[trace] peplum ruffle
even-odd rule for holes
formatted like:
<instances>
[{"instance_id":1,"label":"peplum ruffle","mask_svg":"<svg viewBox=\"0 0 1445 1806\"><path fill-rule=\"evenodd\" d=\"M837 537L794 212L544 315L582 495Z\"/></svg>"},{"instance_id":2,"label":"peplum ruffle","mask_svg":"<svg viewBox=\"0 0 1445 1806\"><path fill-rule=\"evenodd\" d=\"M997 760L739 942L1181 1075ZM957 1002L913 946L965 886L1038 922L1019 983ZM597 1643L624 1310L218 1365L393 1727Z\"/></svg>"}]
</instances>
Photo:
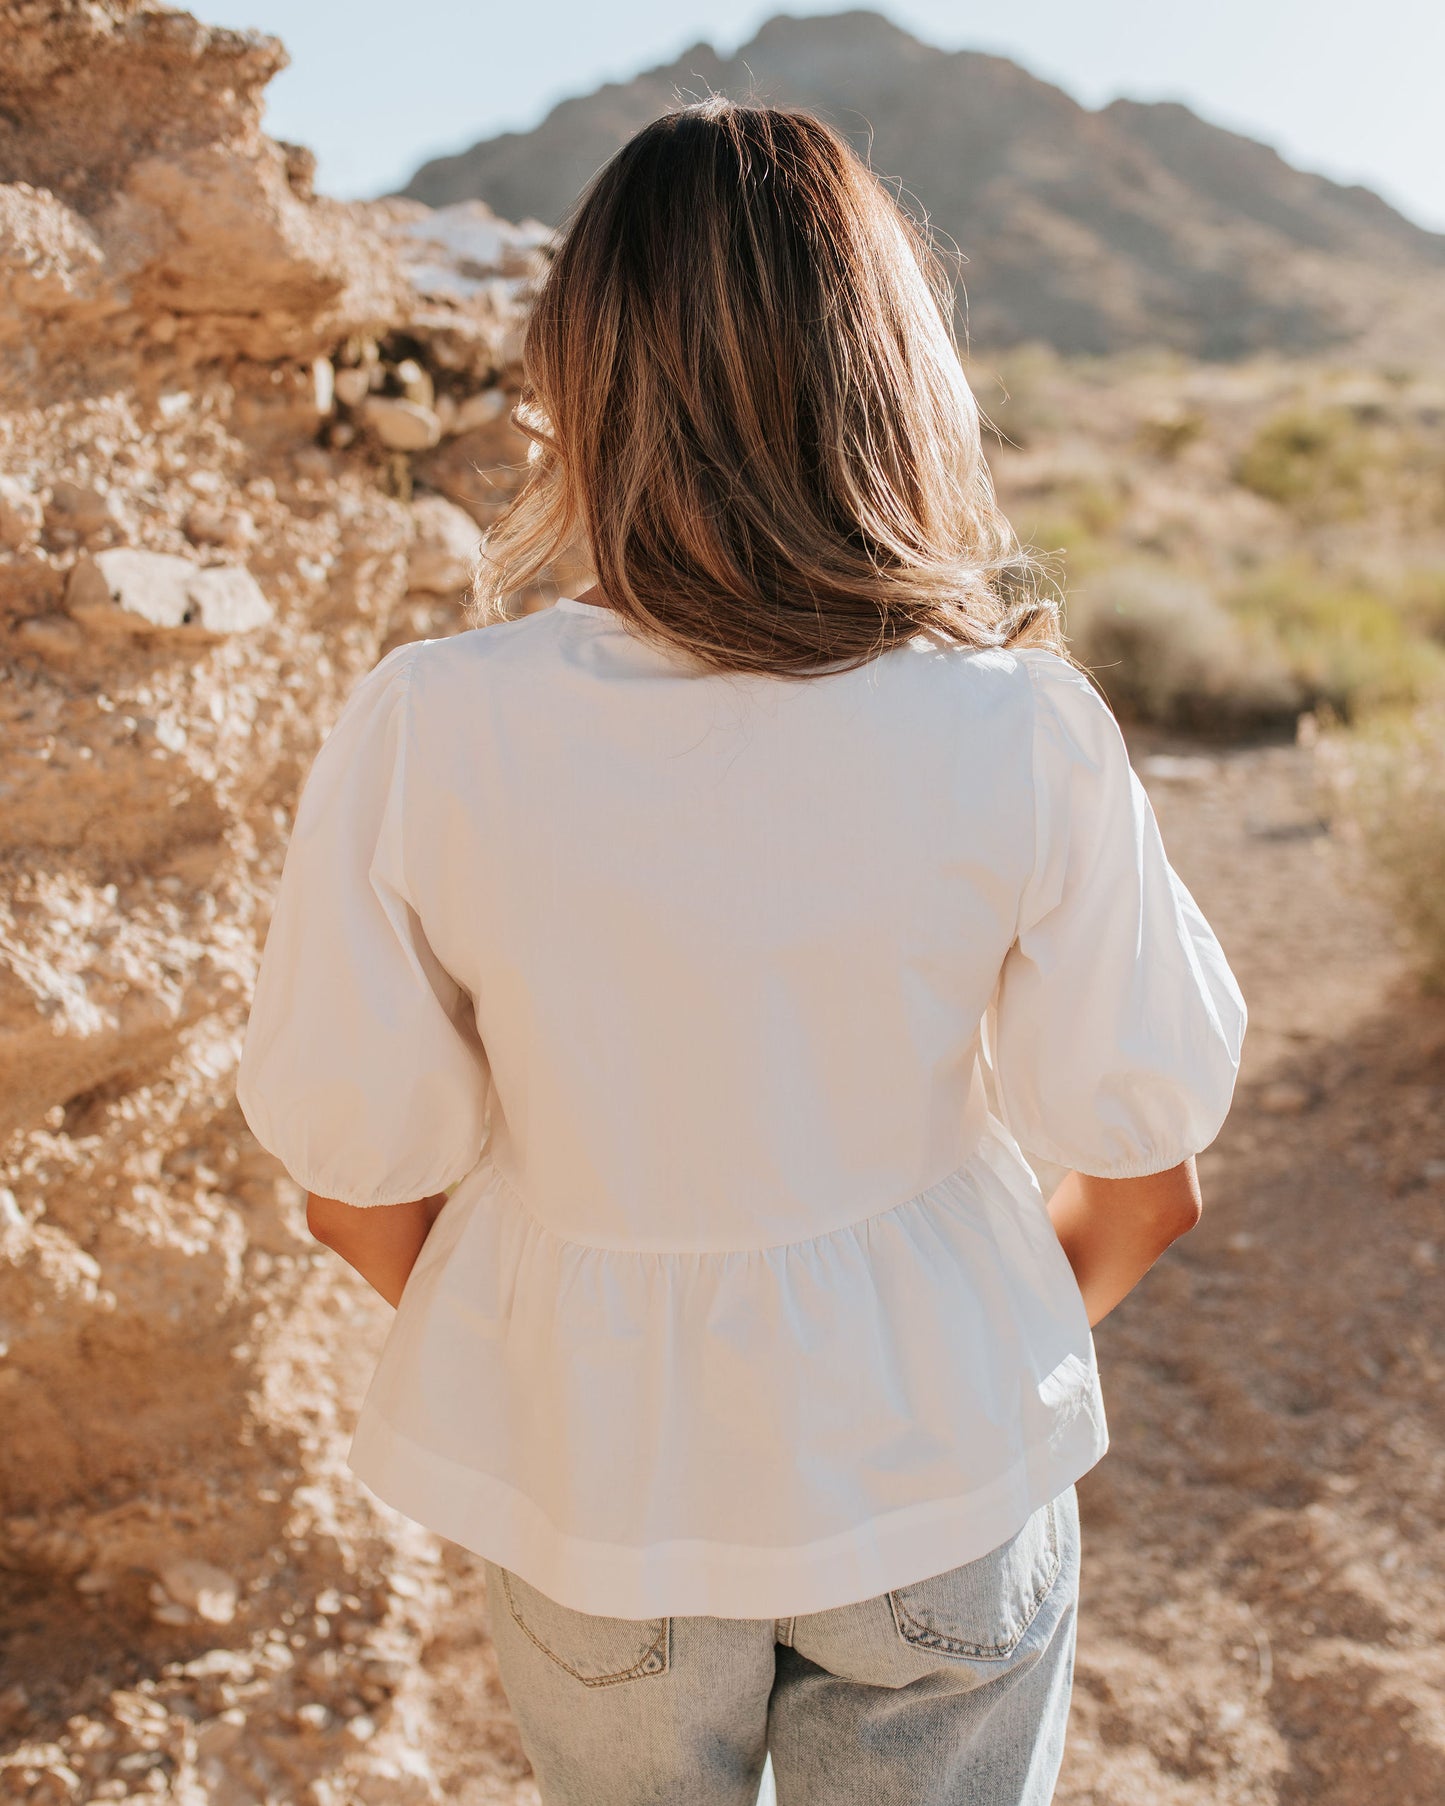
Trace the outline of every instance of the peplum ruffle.
<instances>
[{"instance_id":1,"label":"peplum ruffle","mask_svg":"<svg viewBox=\"0 0 1445 1806\"><path fill-rule=\"evenodd\" d=\"M450 1197L410 1279L357 1424L349 1464L380 1498L578 1610L610 1615L700 1614L747 1617L801 1614L872 1596L987 1553L1098 1460L1108 1440L1086 1310L1036 1184L1016 1147L1002 1134L984 1139L962 1165L912 1197L824 1234L760 1249L641 1252L567 1240L535 1217L501 1168L484 1158Z\"/></svg>"}]
</instances>

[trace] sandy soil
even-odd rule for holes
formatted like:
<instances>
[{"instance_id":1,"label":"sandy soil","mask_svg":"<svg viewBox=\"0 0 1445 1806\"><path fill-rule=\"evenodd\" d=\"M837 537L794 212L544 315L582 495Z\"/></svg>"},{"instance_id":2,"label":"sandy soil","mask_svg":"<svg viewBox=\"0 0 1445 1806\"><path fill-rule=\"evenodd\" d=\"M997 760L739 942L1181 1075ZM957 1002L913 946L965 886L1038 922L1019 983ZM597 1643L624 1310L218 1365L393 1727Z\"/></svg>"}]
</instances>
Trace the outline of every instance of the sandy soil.
<instances>
[{"instance_id":1,"label":"sandy soil","mask_svg":"<svg viewBox=\"0 0 1445 1806\"><path fill-rule=\"evenodd\" d=\"M1073 1716L1059 1806L1357 1806L1437 1806L1445 1794L1445 1556L1439 1270L1445 1175L1445 1009L1414 999L1387 921L1358 893L1318 814L1307 754L1291 746L1199 754L1142 737L1134 743L1175 861L1219 932L1253 1007L1238 1103L1223 1137L1202 1161L1206 1217L1097 1332L1113 1441L1108 1457L1081 1484L1086 1574ZM456 1550L447 1555L452 1597L425 1657L445 1745L434 1753L447 1797L458 1804L536 1799L491 1665L479 1564Z\"/></svg>"},{"instance_id":2,"label":"sandy soil","mask_svg":"<svg viewBox=\"0 0 1445 1806\"><path fill-rule=\"evenodd\" d=\"M1097 1334L1114 1439L1111 1453L1080 1487L1087 1541L1074 1725L1059 1796L1063 1806L1356 1805L1378 1799L1414 1806L1445 1799L1445 1564L1439 1267L1445 1175L1445 1009L1413 999L1387 924L1349 885L1347 868L1319 821L1306 755L1287 748L1226 754L1203 781L1150 784L1173 856L1221 935L1253 1009L1238 1102L1223 1137L1202 1161L1207 1215Z\"/></svg>"}]
</instances>

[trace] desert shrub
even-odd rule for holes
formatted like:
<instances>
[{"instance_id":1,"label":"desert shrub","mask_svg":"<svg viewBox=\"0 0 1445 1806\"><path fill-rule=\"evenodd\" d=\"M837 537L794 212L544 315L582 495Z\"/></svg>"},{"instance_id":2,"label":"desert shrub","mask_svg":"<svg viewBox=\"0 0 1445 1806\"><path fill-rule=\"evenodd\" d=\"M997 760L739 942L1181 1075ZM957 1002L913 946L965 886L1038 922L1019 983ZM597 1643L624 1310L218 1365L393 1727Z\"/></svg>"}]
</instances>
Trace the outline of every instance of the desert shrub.
<instances>
[{"instance_id":1,"label":"desert shrub","mask_svg":"<svg viewBox=\"0 0 1445 1806\"><path fill-rule=\"evenodd\" d=\"M1017 531L1027 544L1049 555L1064 558L1071 578L1118 561L1116 531L1127 515L1131 497L1127 484L1106 471L1100 475L1063 474L1042 487L1011 512Z\"/></svg>"},{"instance_id":2,"label":"desert shrub","mask_svg":"<svg viewBox=\"0 0 1445 1806\"><path fill-rule=\"evenodd\" d=\"M1292 510L1303 522L1333 523L1381 512L1402 523L1431 527L1445 522L1445 449L1438 434L1405 425L1381 405L1353 405L1293 409L1266 422L1235 462L1232 475L1241 486Z\"/></svg>"},{"instance_id":3,"label":"desert shrub","mask_svg":"<svg viewBox=\"0 0 1445 1806\"><path fill-rule=\"evenodd\" d=\"M1366 473L1374 453L1370 436L1352 409L1339 407L1316 410L1295 409L1268 420L1236 462L1233 475L1240 485L1269 500L1286 506L1328 509L1337 512L1357 512L1363 501Z\"/></svg>"},{"instance_id":4,"label":"desert shrub","mask_svg":"<svg viewBox=\"0 0 1445 1806\"><path fill-rule=\"evenodd\" d=\"M1445 651L1414 628L1406 598L1357 582L1332 582L1304 565L1275 566L1252 577L1227 598L1230 611L1271 643L1310 707L1323 703L1353 720L1369 709L1414 702L1445 690Z\"/></svg>"},{"instance_id":5,"label":"desert shrub","mask_svg":"<svg viewBox=\"0 0 1445 1806\"><path fill-rule=\"evenodd\" d=\"M1417 636L1445 642L1445 568L1408 570L1397 584L1399 610L1409 627Z\"/></svg>"},{"instance_id":6,"label":"desert shrub","mask_svg":"<svg viewBox=\"0 0 1445 1806\"><path fill-rule=\"evenodd\" d=\"M1117 481L1083 480L1065 487L1060 495L1072 517L1080 523L1087 534L1094 536L1108 535L1122 523L1128 510L1130 495L1127 484Z\"/></svg>"},{"instance_id":7,"label":"desert shrub","mask_svg":"<svg viewBox=\"0 0 1445 1806\"><path fill-rule=\"evenodd\" d=\"M1317 755L1326 790L1340 824L1360 848L1365 879L1388 900L1417 953L1425 986L1445 992L1445 704L1436 702L1417 709L1378 717L1360 729L1326 731L1318 738Z\"/></svg>"},{"instance_id":8,"label":"desert shrub","mask_svg":"<svg viewBox=\"0 0 1445 1806\"><path fill-rule=\"evenodd\" d=\"M1301 693L1268 636L1223 608L1208 585L1164 567L1139 564L1097 570L1087 581L1076 581L1072 569L1065 612L1071 650L1096 675L1118 712L1132 719L1210 734L1294 723Z\"/></svg>"},{"instance_id":9,"label":"desert shrub","mask_svg":"<svg viewBox=\"0 0 1445 1806\"><path fill-rule=\"evenodd\" d=\"M1204 434L1207 424L1203 415L1196 410L1175 409L1160 411L1145 417L1139 424L1137 435L1141 448L1151 456L1170 463Z\"/></svg>"}]
</instances>

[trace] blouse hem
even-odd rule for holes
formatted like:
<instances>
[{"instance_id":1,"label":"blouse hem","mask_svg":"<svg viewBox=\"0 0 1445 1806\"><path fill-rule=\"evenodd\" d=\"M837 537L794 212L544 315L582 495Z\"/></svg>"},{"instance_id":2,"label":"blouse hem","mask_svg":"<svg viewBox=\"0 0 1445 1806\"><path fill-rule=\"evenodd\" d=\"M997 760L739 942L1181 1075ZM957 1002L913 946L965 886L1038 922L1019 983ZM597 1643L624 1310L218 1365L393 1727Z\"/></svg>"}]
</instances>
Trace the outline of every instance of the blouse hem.
<instances>
[{"instance_id":1,"label":"blouse hem","mask_svg":"<svg viewBox=\"0 0 1445 1806\"><path fill-rule=\"evenodd\" d=\"M363 1407L347 1456L348 1466L379 1499L425 1527L505 1569L570 1609L612 1617L693 1616L752 1618L800 1616L866 1600L976 1559L1013 1536L1036 1510L1073 1484L1098 1462L1109 1446L1103 1415L1082 1410L1046 1440L1026 1449L1005 1473L974 1491L890 1512L816 1543L777 1548L680 1538L640 1547L594 1541L565 1534L533 1502L509 1484L417 1444L375 1410Z\"/></svg>"}]
</instances>

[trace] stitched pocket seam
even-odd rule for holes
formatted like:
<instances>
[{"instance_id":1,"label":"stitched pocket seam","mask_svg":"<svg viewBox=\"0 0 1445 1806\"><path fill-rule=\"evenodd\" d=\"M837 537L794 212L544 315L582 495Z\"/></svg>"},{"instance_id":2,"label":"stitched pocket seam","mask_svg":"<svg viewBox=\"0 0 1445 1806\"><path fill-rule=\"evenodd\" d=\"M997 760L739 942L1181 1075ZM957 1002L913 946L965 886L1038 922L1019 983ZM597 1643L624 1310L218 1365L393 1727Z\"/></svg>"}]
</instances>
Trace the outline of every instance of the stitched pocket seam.
<instances>
[{"instance_id":1,"label":"stitched pocket seam","mask_svg":"<svg viewBox=\"0 0 1445 1806\"><path fill-rule=\"evenodd\" d=\"M656 1638L632 1666L624 1670L601 1676L586 1676L549 1646L534 1632L524 1618L513 1594L509 1575L503 1570L503 1584L510 1613L518 1628L547 1658L583 1685L592 1688L605 1687L667 1671L670 1660L670 1618L662 1618Z\"/></svg>"},{"instance_id":2,"label":"stitched pocket seam","mask_svg":"<svg viewBox=\"0 0 1445 1806\"><path fill-rule=\"evenodd\" d=\"M1050 1501L1048 1507L1049 1565L1035 1593L1022 1624L1009 1642L992 1645L971 1644L938 1631L910 1614L895 1590L888 1595L898 1634L908 1644L950 1655L979 1660L999 1660L1012 1654L1022 1640L1057 1580L1061 1565L1055 1503Z\"/></svg>"}]
</instances>

